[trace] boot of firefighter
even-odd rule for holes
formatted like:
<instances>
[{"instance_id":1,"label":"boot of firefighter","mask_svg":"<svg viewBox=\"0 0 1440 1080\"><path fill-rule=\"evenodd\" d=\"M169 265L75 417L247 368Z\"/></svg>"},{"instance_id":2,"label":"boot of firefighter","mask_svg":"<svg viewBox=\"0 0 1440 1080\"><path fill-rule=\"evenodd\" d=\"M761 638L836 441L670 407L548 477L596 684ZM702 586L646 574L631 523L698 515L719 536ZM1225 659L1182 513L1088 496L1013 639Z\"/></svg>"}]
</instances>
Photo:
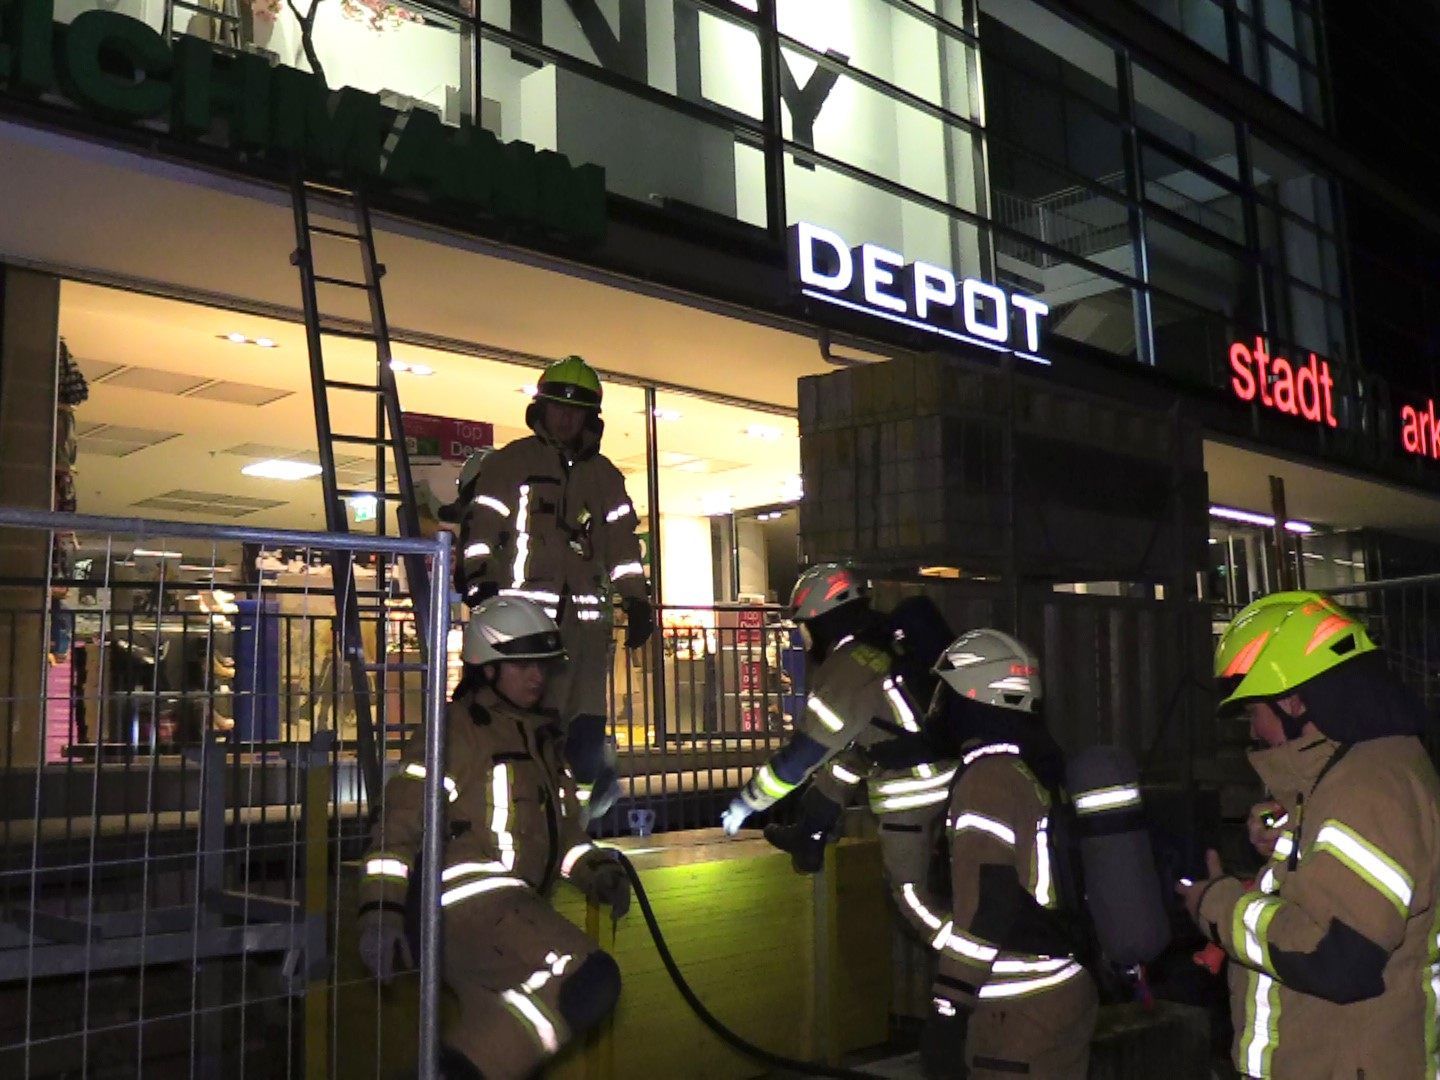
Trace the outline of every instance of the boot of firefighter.
<instances>
[{"instance_id":1,"label":"boot of firefighter","mask_svg":"<svg viewBox=\"0 0 1440 1080\"><path fill-rule=\"evenodd\" d=\"M842 807L812 786L802 795L799 820L791 825L769 824L764 829L764 838L774 846L790 854L793 867L797 873L810 874L818 872L823 865L824 850L829 834L839 819Z\"/></svg>"}]
</instances>

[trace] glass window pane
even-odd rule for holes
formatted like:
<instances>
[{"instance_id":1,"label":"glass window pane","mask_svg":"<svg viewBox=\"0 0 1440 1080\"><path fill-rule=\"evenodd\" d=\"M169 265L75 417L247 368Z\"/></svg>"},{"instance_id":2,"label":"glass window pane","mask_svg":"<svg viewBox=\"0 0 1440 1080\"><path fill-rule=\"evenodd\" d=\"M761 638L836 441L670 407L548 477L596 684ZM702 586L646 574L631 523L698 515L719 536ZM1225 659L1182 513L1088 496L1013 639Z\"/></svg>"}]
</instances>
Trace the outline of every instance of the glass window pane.
<instances>
[{"instance_id":1,"label":"glass window pane","mask_svg":"<svg viewBox=\"0 0 1440 1080\"><path fill-rule=\"evenodd\" d=\"M810 125L799 124L796 113L787 108L784 115L784 135L800 144L935 199L972 211L977 210L977 146L971 132L904 104L844 75L838 78L824 108ZM784 61L807 79L820 78L815 62L788 49L783 51Z\"/></svg>"},{"instance_id":2,"label":"glass window pane","mask_svg":"<svg viewBox=\"0 0 1440 1080\"><path fill-rule=\"evenodd\" d=\"M1168 374L1206 387L1223 383L1228 362L1229 346L1241 332L1235 322L1213 311L1197 307L1170 296L1152 292L1150 298L1156 366Z\"/></svg>"},{"instance_id":3,"label":"glass window pane","mask_svg":"<svg viewBox=\"0 0 1440 1080\"><path fill-rule=\"evenodd\" d=\"M978 121L981 116L980 102L972 99L970 87L977 63L973 48L957 34L940 30L885 0L781 0L777 5L777 22L780 32L820 53L837 53L845 58L849 66L871 74L955 115Z\"/></svg>"},{"instance_id":4,"label":"glass window pane","mask_svg":"<svg viewBox=\"0 0 1440 1080\"><path fill-rule=\"evenodd\" d=\"M766 223L763 154L720 123L710 124L643 100L577 72L520 57L518 53L488 40L482 43L483 124L503 141L521 140L537 147L566 153L573 162L598 164L605 168L607 190L656 206L687 205L758 225Z\"/></svg>"},{"instance_id":5,"label":"glass window pane","mask_svg":"<svg viewBox=\"0 0 1440 1080\"><path fill-rule=\"evenodd\" d=\"M1256 276L1252 266L1215 245L1202 242L1178 230L1153 220L1146 220L1147 255L1150 283L1209 311L1221 313L1233 320L1256 324L1260 323Z\"/></svg>"},{"instance_id":6,"label":"glass window pane","mask_svg":"<svg viewBox=\"0 0 1440 1080\"><path fill-rule=\"evenodd\" d=\"M778 739L797 710L780 674L786 670L781 652L789 637L744 623L736 610L716 610L716 604L739 600L773 602L786 598L797 574L800 461L798 426L795 418L716 402L681 393L661 392L656 394L660 541L663 599L661 632L667 670L666 701L667 734L673 737L753 738L768 731ZM634 681L644 684L644 671L636 671Z\"/></svg>"},{"instance_id":7,"label":"glass window pane","mask_svg":"<svg viewBox=\"0 0 1440 1080\"><path fill-rule=\"evenodd\" d=\"M1145 180L1145 198L1150 202L1182 216L1195 224L1240 243L1245 240L1242 202L1238 192L1222 186L1212 179L1145 145L1142 149L1142 160Z\"/></svg>"},{"instance_id":8,"label":"glass window pane","mask_svg":"<svg viewBox=\"0 0 1440 1080\"><path fill-rule=\"evenodd\" d=\"M1083 185L1032 157L993 142L990 149L992 217L998 223L1053 246L1070 255L1099 261L1107 266L1132 272L1131 260L1125 258L1130 245L1129 215L1125 202ZM1020 238L996 236L997 250L1009 250L1018 257L1042 258L1037 249Z\"/></svg>"},{"instance_id":9,"label":"glass window pane","mask_svg":"<svg viewBox=\"0 0 1440 1080\"><path fill-rule=\"evenodd\" d=\"M308 39L329 88L348 86L380 96L382 104L402 112L418 107L434 114L453 127L472 116L471 30L464 20L394 0L334 4L321 1L314 4L314 23ZM173 5L171 9L171 32L196 36L220 45L264 55L273 62L304 71L313 71L303 31L289 4L274 0L247 5L245 17L232 22L222 16L233 8L200 11ZM117 10L111 5L86 2L65 4L71 16L90 9ZM137 18L143 9L159 10L160 5L134 3ZM296 0L301 12L313 10L307 0ZM57 5L56 18L64 18L62 7ZM128 14L129 0L118 9Z\"/></svg>"},{"instance_id":10,"label":"glass window pane","mask_svg":"<svg viewBox=\"0 0 1440 1080\"><path fill-rule=\"evenodd\" d=\"M1078 98L1066 95L1058 88L1042 84L1021 71L996 63L986 63L983 69L988 129L1023 147L1033 155L1059 164L1069 171L1118 190L1124 188L1125 179L1124 137L1118 124ZM993 159L991 181L1031 197L1047 193L1025 178L1020 166L1008 173L999 138L992 141L992 155L999 155L998 163Z\"/></svg>"},{"instance_id":11,"label":"glass window pane","mask_svg":"<svg viewBox=\"0 0 1440 1080\"><path fill-rule=\"evenodd\" d=\"M1273 95L1298 111L1304 111L1305 104L1298 62L1272 45L1267 45L1265 50L1268 69L1269 89Z\"/></svg>"},{"instance_id":12,"label":"glass window pane","mask_svg":"<svg viewBox=\"0 0 1440 1080\"><path fill-rule=\"evenodd\" d=\"M1047 318L1046 335L1099 349L1116 356L1132 359L1137 358L1135 306L1139 291L1083 268L1056 263L1047 269L1046 276L1057 283L1064 279L1065 287L1052 287L1048 293L1036 294L1051 306Z\"/></svg>"},{"instance_id":13,"label":"glass window pane","mask_svg":"<svg viewBox=\"0 0 1440 1080\"><path fill-rule=\"evenodd\" d=\"M1258 138L1251 138L1252 179L1255 190L1263 196L1274 201L1291 213L1314 223L1326 231L1335 231L1330 183L1310 168Z\"/></svg>"},{"instance_id":14,"label":"glass window pane","mask_svg":"<svg viewBox=\"0 0 1440 1080\"><path fill-rule=\"evenodd\" d=\"M1293 49L1298 49L1298 41L1294 10L1290 0L1264 0L1263 15L1266 31Z\"/></svg>"},{"instance_id":15,"label":"glass window pane","mask_svg":"<svg viewBox=\"0 0 1440 1080\"><path fill-rule=\"evenodd\" d=\"M1224 13L1220 5L1212 0L1184 0L1184 31L1189 38L1221 59L1228 58L1228 45Z\"/></svg>"},{"instance_id":16,"label":"glass window pane","mask_svg":"<svg viewBox=\"0 0 1440 1080\"><path fill-rule=\"evenodd\" d=\"M546 5L520 5L508 0L481 0L481 20L531 39L539 28L538 43L687 100L713 102L757 119L763 114L759 40L753 30L702 11L684 2L642 4L644 23L633 28L605 13L614 5L601 6L603 26L593 25ZM516 10L532 11L528 18L515 18Z\"/></svg>"},{"instance_id":17,"label":"glass window pane","mask_svg":"<svg viewBox=\"0 0 1440 1080\"><path fill-rule=\"evenodd\" d=\"M1069 95L1081 96L1111 111L1118 111L1115 51L1076 26L1030 0L981 0L980 40L986 60L1001 58L1009 67L1034 77L1035 81L1059 87ZM989 112L990 65L983 65L986 85L987 116Z\"/></svg>"},{"instance_id":18,"label":"glass window pane","mask_svg":"<svg viewBox=\"0 0 1440 1080\"><path fill-rule=\"evenodd\" d=\"M984 229L931 208L904 199L826 168L823 164L811 164L792 155L787 157L785 170L786 206L790 224L800 221L820 222L854 243L868 241L902 254L907 263L920 260L951 269L957 276L989 276L988 238Z\"/></svg>"},{"instance_id":19,"label":"glass window pane","mask_svg":"<svg viewBox=\"0 0 1440 1080\"><path fill-rule=\"evenodd\" d=\"M1302 348L1335 358L1343 358L1348 352L1344 327L1343 308L1339 303L1294 281L1289 281L1280 291L1281 316L1279 330Z\"/></svg>"},{"instance_id":20,"label":"glass window pane","mask_svg":"<svg viewBox=\"0 0 1440 1080\"><path fill-rule=\"evenodd\" d=\"M1284 218L1281 223L1284 246L1284 261L1287 272L1292 276L1318 289L1324 288L1324 274L1321 263L1320 236L1292 219Z\"/></svg>"},{"instance_id":21,"label":"glass window pane","mask_svg":"<svg viewBox=\"0 0 1440 1080\"><path fill-rule=\"evenodd\" d=\"M1210 109L1137 64L1133 69L1137 120L1141 126L1179 149L1200 159L1229 176L1238 178L1236 126L1233 122Z\"/></svg>"},{"instance_id":22,"label":"glass window pane","mask_svg":"<svg viewBox=\"0 0 1440 1080\"><path fill-rule=\"evenodd\" d=\"M1310 15L1296 11L1296 24L1297 49L1305 61L1314 64L1318 62L1318 53L1314 18Z\"/></svg>"}]
</instances>

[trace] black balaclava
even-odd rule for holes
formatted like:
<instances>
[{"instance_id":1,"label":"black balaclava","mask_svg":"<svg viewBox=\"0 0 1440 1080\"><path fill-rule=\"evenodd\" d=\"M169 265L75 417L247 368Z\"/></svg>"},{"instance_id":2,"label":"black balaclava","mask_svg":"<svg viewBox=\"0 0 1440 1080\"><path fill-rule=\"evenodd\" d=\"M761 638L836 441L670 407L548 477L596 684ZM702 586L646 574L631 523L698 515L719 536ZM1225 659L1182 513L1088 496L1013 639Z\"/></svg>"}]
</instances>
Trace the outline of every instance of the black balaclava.
<instances>
[{"instance_id":1,"label":"black balaclava","mask_svg":"<svg viewBox=\"0 0 1440 1080\"><path fill-rule=\"evenodd\" d=\"M1053 790L1062 786L1065 772L1065 755L1046 727L1040 714L981 702L962 696L943 683L926 724L932 741L950 757L959 757L962 746L973 741L984 743L1010 742L1020 747L1021 755L1043 786Z\"/></svg>"},{"instance_id":2,"label":"black balaclava","mask_svg":"<svg viewBox=\"0 0 1440 1080\"><path fill-rule=\"evenodd\" d=\"M818 664L826 658L837 643L849 636L856 636L879 624L882 618L874 612L867 599L860 598L841 605L821 615L804 621L811 643L807 655L811 661Z\"/></svg>"},{"instance_id":3,"label":"black balaclava","mask_svg":"<svg viewBox=\"0 0 1440 1080\"><path fill-rule=\"evenodd\" d=\"M1306 713L1295 720L1296 732L1291 731L1292 719L1277 707L1285 721L1287 738L1297 738L1305 722L1312 722L1321 733L1336 742L1347 744L1394 736L1420 736L1425 729L1427 716L1424 707L1416 695L1392 674L1382 652L1373 651L1341 664L1301 685L1296 691L1305 703Z\"/></svg>"}]
</instances>

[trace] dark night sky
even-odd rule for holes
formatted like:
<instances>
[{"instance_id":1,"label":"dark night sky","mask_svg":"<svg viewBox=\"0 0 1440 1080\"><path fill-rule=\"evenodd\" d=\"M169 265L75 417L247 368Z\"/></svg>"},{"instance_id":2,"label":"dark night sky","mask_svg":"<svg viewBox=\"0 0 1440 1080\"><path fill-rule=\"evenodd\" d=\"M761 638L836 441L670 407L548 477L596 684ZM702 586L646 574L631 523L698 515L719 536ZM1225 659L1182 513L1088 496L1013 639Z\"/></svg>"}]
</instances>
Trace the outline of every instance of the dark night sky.
<instances>
[{"instance_id":1,"label":"dark night sky","mask_svg":"<svg viewBox=\"0 0 1440 1080\"><path fill-rule=\"evenodd\" d=\"M1326 29L1331 64L1335 134L1346 147L1415 196L1440 210L1440 3L1435 0L1325 0ZM1400 385L1428 393L1440 392L1440 236L1430 236L1393 211L1376 205L1360 191L1346 189L1346 207L1352 250L1351 263L1362 354L1367 366Z\"/></svg>"}]
</instances>

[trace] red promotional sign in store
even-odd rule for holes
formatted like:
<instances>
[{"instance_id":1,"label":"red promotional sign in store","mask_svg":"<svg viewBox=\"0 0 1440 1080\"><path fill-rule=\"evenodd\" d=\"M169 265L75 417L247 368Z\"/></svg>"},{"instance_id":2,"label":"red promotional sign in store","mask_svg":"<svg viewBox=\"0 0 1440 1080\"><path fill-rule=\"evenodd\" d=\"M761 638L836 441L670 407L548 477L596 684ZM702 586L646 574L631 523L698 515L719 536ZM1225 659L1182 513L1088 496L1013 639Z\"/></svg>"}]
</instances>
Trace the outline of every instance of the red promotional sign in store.
<instances>
[{"instance_id":1,"label":"red promotional sign in store","mask_svg":"<svg viewBox=\"0 0 1440 1080\"><path fill-rule=\"evenodd\" d=\"M1320 360L1312 351L1306 364L1293 363L1284 357L1269 355L1263 337L1255 337L1253 347L1238 341L1230 346L1231 388L1240 401L1253 402L1258 398L1260 404L1282 413L1334 428L1339 426L1333 406L1334 381L1328 361Z\"/></svg>"},{"instance_id":2,"label":"red promotional sign in store","mask_svg":"<svg viewBox=\"0 0 1440 1080\"><path fill-rule=\"evenodd\" d=\"M474 451L494 447L494 426L489 422L471 421L432 415L406 412L402 414L403 429L409 454L413 457L436 458L450 462L463 463Z\"/></svg>"}]
</instances>

